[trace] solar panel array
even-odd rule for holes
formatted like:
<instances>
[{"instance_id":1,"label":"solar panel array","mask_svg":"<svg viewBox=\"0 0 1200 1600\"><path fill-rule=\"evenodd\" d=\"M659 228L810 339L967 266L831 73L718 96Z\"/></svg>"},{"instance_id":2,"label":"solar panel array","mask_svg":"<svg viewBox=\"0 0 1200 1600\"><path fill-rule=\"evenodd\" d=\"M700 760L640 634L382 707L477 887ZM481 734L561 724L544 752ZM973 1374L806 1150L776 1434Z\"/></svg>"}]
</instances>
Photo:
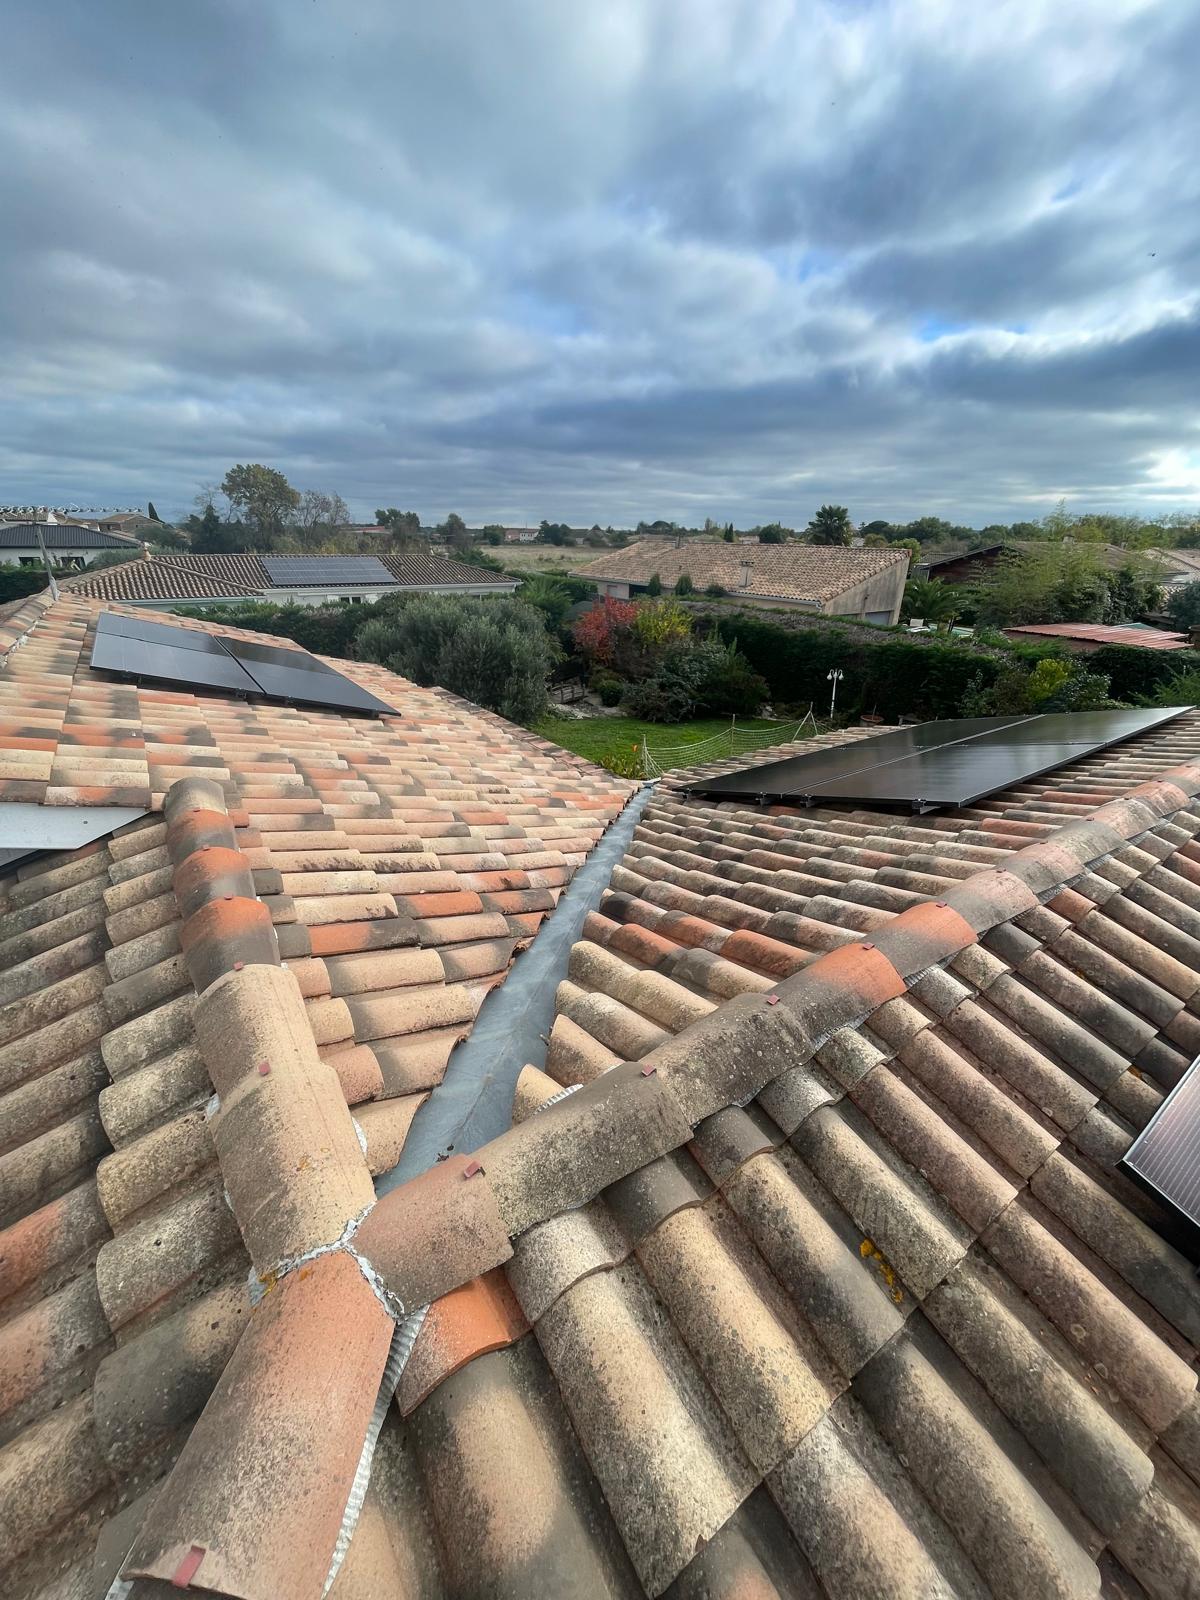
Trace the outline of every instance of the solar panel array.
<instances>
[{"instance_id":1,"label":"solar panel array","mask_svg":"<svg viewBox=\"0 0 1200 1600\"><path fill-rule=\"evenodd\" d=\"M335 709L385 714L395 709L306 653L105 612L98 616L91 657L92 668L137 677Z\"/></svg>"},{"instance_id":2,"label":"solar panel array","mask_svg":"<svg viewBox=\"0 0 1200 1600\"><path fill-rule=\"evenodd\" d=\"M972 804L1000 789L1047 772L1175 718L1189 707L1177 707L1046 714L1021 717L951 719L904 728L847 746L834 747L689 783L689 792L717 798L811 805L829 801L908 806L915 812Z\"/></svg>"},{"instance_id":3,"label":"solar panel array","mask_svg":"<svg viewBox=\"0 0 1200 1600\"><path fill-rule=\"evenodd\" d=\"M1200 1226L1200 1063L1194 1062L1126 1152L1120 1163L1196 1226Z\"/></svg>"},{"instance_id":4,"label":"solar panel array","mask_svg":"<svg viewBox=\"0 0 1200 1600\"><path fill-rule=\"evenodd\" d=\"M395 578L377 556L343 556L331 557L262 555L260 559L273 586L308 587L358 585L379 585L394 586Z\"/></svg>"}]
</instances>

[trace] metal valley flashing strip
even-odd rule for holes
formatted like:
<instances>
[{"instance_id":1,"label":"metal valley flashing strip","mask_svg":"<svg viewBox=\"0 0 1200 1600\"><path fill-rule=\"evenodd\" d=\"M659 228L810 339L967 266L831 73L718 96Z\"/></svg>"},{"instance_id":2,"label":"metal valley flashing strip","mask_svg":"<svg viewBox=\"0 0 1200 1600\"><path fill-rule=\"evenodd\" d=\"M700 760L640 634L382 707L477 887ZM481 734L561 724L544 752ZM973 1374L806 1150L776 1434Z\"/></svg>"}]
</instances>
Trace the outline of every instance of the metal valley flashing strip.
<instances>
[{"instance_id":1,"label":"metal valley flashing strip","mask_svg":"<svg viewBox=\"0 0 1200 1600\"><path fill-rule=\"evenodd\" d=\"M506 981L487 996L470 1036L452 1053L444 1078L416 1114L398 1164L375 1180L378 1197L430 1168L443 1152L477 1148L509 1128L516 1079L525 1064L542 1065L546 1054L546 1038L553 1023L556 987L566 972L571 948L579 939L586 914L597 907L614 867L624 854L654 786L648 782L634 795L618 818L605 833L574 877L529 947L514 964Z\"/></svg>"}]
</instances>

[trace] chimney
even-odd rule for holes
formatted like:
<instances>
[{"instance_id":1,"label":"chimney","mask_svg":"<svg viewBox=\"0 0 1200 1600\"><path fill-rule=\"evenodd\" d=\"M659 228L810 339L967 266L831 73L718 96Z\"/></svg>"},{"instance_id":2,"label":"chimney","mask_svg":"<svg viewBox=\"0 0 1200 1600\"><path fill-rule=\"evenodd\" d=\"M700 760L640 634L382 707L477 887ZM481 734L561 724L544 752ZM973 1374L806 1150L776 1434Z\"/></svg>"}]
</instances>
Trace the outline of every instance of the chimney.
<instances>
[{"instance_id":1,"label":"chimney","mask_svg":"<svg viewBox=\"0 0 1200 1600\"><path fill-rule=\"evenodd\" d=\"M739 563L740 573L740 587L744 589L749 587L751 579L753 567L751 561L744 560Z\"/></svg>"}]
</instances>

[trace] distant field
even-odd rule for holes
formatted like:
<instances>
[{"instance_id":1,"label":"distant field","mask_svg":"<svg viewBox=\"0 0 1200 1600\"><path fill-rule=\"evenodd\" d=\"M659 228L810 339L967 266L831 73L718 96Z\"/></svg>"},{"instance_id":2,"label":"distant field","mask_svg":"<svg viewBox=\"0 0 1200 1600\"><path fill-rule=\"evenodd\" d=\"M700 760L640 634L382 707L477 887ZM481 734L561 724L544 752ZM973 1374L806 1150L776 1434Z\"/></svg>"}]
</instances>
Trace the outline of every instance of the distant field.
<instances>
[{"instance_id":1,"label":"distant field","mask_svg":"<svg viewBox=\"0 0 1200 1600\"><path fill-rule=\"evenodd\" d=\"M502 562L505 567L514 570L568 572L598 557L603 551L586 547L558 547L551 545L530 545L525 547L517 546L508 546L487 551Z\"/></svg>"}]
</instances>

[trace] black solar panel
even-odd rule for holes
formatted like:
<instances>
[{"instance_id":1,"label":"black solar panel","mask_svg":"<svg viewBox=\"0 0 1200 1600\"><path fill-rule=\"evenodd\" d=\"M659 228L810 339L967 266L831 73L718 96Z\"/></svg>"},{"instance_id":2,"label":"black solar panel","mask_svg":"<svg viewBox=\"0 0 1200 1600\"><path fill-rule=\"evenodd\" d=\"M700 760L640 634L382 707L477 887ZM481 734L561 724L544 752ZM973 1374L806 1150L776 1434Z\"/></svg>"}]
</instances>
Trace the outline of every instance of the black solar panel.
<instances>
[{"instance_id":1,"label":"black solar panel","mask_svg":"<svg viewBox=\"0 0 1200 1600\"><path fill-rule=\"evenodd\" d=\"M383 562L376 556L306 557L263 555L260 559L273 585L288 587L334 585L394 585L395 580Z\"/></svg>"},{"instance_id":2,"label":"black solar panel","mask_svg":"<svg viewBox=\"0 0 1200 1600\"><path fill-rule=\"evenodd\" d=\"M265 646L190 629L102 612L97 622L90 663L96 669L195 687L216 688L240 694L375 714L391 713L394 709L304 651Z\"/></svg>"},{"instance_id":3,"label":"black solar panel","mask_svg":"<svg viewBox=\"0 0 1200 1600\"><path fill-rule=\"evenodd\" d=\"M715 797L811 804L835 801L908 806L919 813L942 806L967 806L1007 786L1047 772L1179 716L1187 707L1047 714L1024 717L957 719L918 725L842 747L834 747L711 778L697 779L688 786L691 792Z\"/></svg>"},{"instance_id":4,"label":"black solar panel","mask_svg":"<svg viewBox=\"0 0 1200 1600\"><path fill-rule=\"evenodd\" d=\"M1200 1226L1200 1063L1194 1062L1126 1152L1120 1163L1196 1226Z\"/></svg>"},{"instance_id":5,"label":"black solar panel","mask_svg":"<svg viewBox=\"0 0 1200 1600\"><path fill-rule=\"evenodd\" d=\"M305 652L282 649L233 638L225 638L221 641L232 657L243 666L265 694L272 697L306 703L382 713L393 709Z\"/></svg>"},{"instance_id":6,"label":"black solar panel","mask_svg":"<svg viewBox=\"0 0 1200 1600\"><path fill-rule=\"evenodd\" d=\"M134 617L105 612L97 618L97 631L178 649L187 649L212 653L222 653L220 642L212 635L198 629L160 623Z\"/></svg>"},{"instance_id":7,"label":"black solar panel","mask_svg":"<svg viewBox=\"0 0 1200 1600\"><path fill-rule=\"evenodd\" d=\"M91 665L100 670L246 694L259 693L257 684L212 636L194 631L104 614L99 617L91 655ZM125 631L131 623L143 636Z\"/></svg>"}]
</instances>

